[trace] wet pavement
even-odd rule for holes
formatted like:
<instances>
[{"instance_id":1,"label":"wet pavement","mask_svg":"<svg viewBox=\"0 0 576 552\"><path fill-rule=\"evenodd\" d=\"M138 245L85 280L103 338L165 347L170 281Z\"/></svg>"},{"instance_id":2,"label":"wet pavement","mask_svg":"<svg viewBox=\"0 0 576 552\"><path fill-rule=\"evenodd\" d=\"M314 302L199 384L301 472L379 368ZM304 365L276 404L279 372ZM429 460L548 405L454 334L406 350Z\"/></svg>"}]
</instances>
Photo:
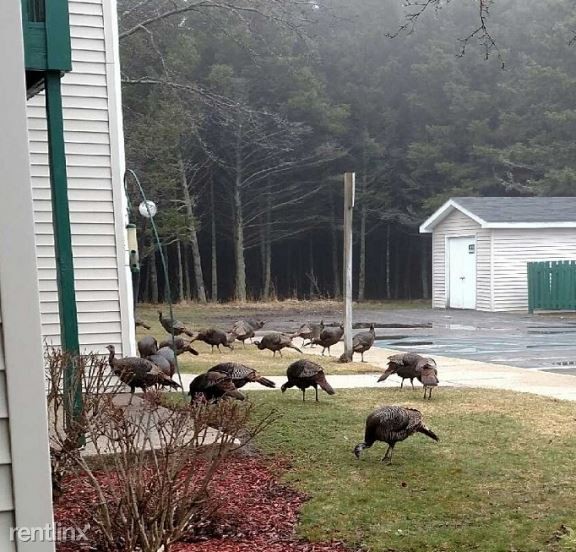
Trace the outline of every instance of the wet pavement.
<instances>
[{"instance_id":1,"label":"wet pavement","mask_svg":"<svg viewBox=\"0 0 576 552\"><path fill-rule=\"evenodd\" d=\"M412 351L431 356L438 355L501 364L529 369L576 375L576 317L569 315L538 315L499 313L485 313L472 311L417 309L389 311L384 329L377 327L377 346L404 351ZM384 313L362 312L362 316L372 316L377 325Z\"/></svg>"}]
</instances>

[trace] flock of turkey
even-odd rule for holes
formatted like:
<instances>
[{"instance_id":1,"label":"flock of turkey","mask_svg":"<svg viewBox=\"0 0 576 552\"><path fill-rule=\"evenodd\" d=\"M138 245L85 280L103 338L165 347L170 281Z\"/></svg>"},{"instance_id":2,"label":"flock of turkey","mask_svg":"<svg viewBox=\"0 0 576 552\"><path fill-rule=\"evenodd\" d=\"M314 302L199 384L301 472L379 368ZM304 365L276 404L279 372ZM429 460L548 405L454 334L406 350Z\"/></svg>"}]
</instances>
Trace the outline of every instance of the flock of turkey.
<instances>
[{"instance_id":1,"label":"flock of turkey","mask_svg":"<svg viewBox=\"0 0 576 552\"><path fill-rule=\"evenodd\" d=\"M162 312L158 311L160 323L167 332L176 336L158 343L155 337L148 335L138 341L139 357L116 358L114 345L109 345L109 364L114 374L131 389L130 405L136 388L146 391L150 387L167 387L177 389L181 387L173 378L176 371L176 356L188 352L193 355L199 354L191 345L196 341L202 341L221 352L220 346L234 350L234 342L239 341L245 346L265 324L263 320L243 319L235 323L229 332L214 328L194 332L178 320L164 317ZM437 436L424 425L421 414L418 410L396 406L386 406L373 411L366 420L365 439L353 450L358 459L362 450L371 446L376 440L388 443L388 449L382 461L391 462L392 452L395 444L418 431L438 441ZM236 362L223 362L215 365L206 372L194 378L189 387L191 401L215 401L225 398L244 400L246 396L238 390L248 383L255 382L270 388L275 388L276 384L260 374L254 369ZM319 324L304 324L293 334L277 332L267 333L254 343L258 349L272 351L274 357L277 352L282 356L282 349L290 348L302 353L302 349L291 343L296 336L302 339L302 347L319 345L323 347L322 355L343 338L344 326L326 327L322 320ZM424 388L424 398L431 399L432 390L439 382L435 360L412 353L401 353L389 357L388 367L377 381L385 381L391 374L397 374L402 380L401 389L405 379L409 379L414 390L413 379L419 380ZM318 401L318 387L330 395L336 394L327 380L322 366L310 360L300 359L290 364L286 372L287 380L281 387L282 393L293 386L301 390L303 402L308 388L315 388L315 401ZM364 353L373 346L375 339L374 324L369 330L355 334L353 341L353 351L360 354L364 363ZM146 327L139 319L136 324ZM191 339L184 340L183 334Z\"/></svg>"}]
</instances>

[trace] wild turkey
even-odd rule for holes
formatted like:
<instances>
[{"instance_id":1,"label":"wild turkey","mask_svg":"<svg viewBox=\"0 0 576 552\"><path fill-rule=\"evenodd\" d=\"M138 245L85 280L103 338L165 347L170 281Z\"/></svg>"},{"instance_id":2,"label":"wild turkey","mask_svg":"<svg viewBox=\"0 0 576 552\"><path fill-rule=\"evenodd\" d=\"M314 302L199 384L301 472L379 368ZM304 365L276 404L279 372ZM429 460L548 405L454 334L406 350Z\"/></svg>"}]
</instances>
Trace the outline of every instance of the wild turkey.
<instances>
[{"instance_id":1,"label":"wild turkey","mask_svg":"<svg viewBox=\"0 0 576 552\"><path fill-rule=\"evenodd\" d=\"M256 370L239 363L222 363L210 368L209 372L218 372L230 376L236 388L240 388L250 382L257 382L266 387L275 388L276 384L272 381L260 375Z\"/></svg>"},{"instance_id":2,"label":"wild turkey","mask_svg":"<svg viewBox=\"0 0 576 552\"><path fill-rule=\"evenodd\" d=\"M172 348L168 347L162 347L158 349L156 355L161 356L169 362L170 366L170 377L172 377L176 371L176 356Z\"/></svg>"},{"instance_id":3,"label":"wild turkey","mask_svg":"<svg viewBox=\"0 0 576 552\"><path fill-rule=\"evenodd\" d=\"M180 321L169 318L164 318L162 312L163 311L158 310L159 320L164 329L170 334L174 333L175 336L179 335L183 333L191 337L195 334L189 329Z\"/></svg>"},{"instance_id":4,"label":"wild turkey","mask_svg":"<svg viewBox=\"0 0 576 552\"><path fill-rule=\"evenodd\" d=\"M364 352L368 351L373 345L375 340L375 333L374 324L371 323L369 331L365 332L361 332L355 335L353 339L353 353L361 353L361 361L364 362Z\"/></svg>"},{"instance_id":5,"label":"wild turkey","mask_svg":"<svg viewBox=\"0 0 576 552\"><path fill-rule=\"evenodd\" d=\"M273 356L275 356L276 352L279 352L282 358L282 348L290 348L302 353L302 351L293 344L291 336L283 333L271 333L264 335L260 341L253 341L260 351L266 349L273 351Z\"/></svg>"},{"instance_id":6,"label":"wild turkey","mask_svg":"<svg viewBox=\"0 0 576 552\"><path fill-rule=\"evenodd\" d=\"M429 364L429 362L436 363L431 359L426 358L414 353L409 352L407 353L402 353L390 356L388 366L384 373L379 377L378 382L385 381L391 374L396 374L402 379L401 386L402 389L403 385L404 379L409 379L414 390L413 380L418 377L418 374L422 371L423 367Z\"/></svg>"},{"instance_id":7,"label":"wild turkey","mask_svg":"<svg viewBox=\"0 0 576 552\"><path fill-rule=\"evenodd\" d=\"M255 336L255 332L253 327L246 321L240 320L235 323L232 328L230 333L234 334L235 338L242 342L245 348L245 339L251 339Z\"/></svg>"},{"instance_id":8,"label":"wild turkey","mask_svg":"<svg viewBox=\"0 0 576 552\"><path fill-rule=\"evenodd\" d=\"M153 336L148 335L139 340L137 346L140 357L145 358L151 355L155 354L158 349L158 344L156 338Z\"/></svg>"},{"instance_id":9,"label":"wild turkey","mask_svg":"<svg viewBox=\"0 0 576 552\"><path fill-rule=\"evenodd\" d=\"M423 423L421 412L415 409L398 406L384 406L375 410L368 416L366 421L364 441L358 444L354 449L355 456L359 459L363 449L371 447L375 441L381 441L388 444L388 448L382 461L391 464L393 450L396 443L404 440L416 432L422 433L438 442L438 436Z\"/></svg>"},{"instance_id":10,"label":"wild turkey","mask_svg":"<svg viewBox=\"0 0 576 552\"><path fill-rule=\"evenodd\" d=\"M220 372L209 372L200 375L194 378L189 387L189 394L191 398L191 403L193 403L201 397L210 402L219 400L224 397L234 398L240 400L245 400L245 396L237 390L231 378L227 375Z\"/></svg>"},{"instance_id":11,"label":"wild turkey","mask_svg":"<svg viewBox=\"0 0 576 552\"><path fill-rule=\"evenodd\" d=\"M167 385L176 389L181 386L174 381L152 362L146 359L135 357L128 357L120 359L115 358L115 349L114 345L108 345L109 355L109 363L113 372L120 380L131 388L131 396L129 404L131 404L136 387L141 388L146 394L147 388L158 384Z\"/></svg>"},{"instance_id":12,"label":"wild turkey","mask_svg":"<svg viewBox=\"0 0 576 552\"><path fill-rule=\"evenodd\" d=\"M175 346L175 351L178 356L186 352L189 352L193 355L199 355L198 351L191 347L190 342L187 342L184 338L180 337L174 337L174 344L171 338L163 341L159 344L159 348L168 347L174 350Z\"/></svg>"},{"instance_id":13,"label":"wild turkey","mask_svg":"<svg viewBox=\"0 0 576 552\"><path fill-rule=\"evenodd\" d=\"M261 320L253 318L248 318L243 320L243 323L244 322L250 326L255 330L261 329L265 324L265 322Z\"/></svg>"},{"instance_id":14,"label":"wild turkey","mask_svg":"<svg viewBox=\"0 0 576 552\"><path fill-rule=\"evenodd\" d=\"M344 327L342 323L337 327L333 327L325 328L321 333L319 339L313 339L311 343L321 345L323 348L322 355L323 357L327 348L330 357L330 347L339 342L344 334Z\"/></svg>"},{"instance_id":15,"label":"wild turkey","mask_svg":"<svg viewBox=\"0 0 576 552\"><path fill-rule=\"evenodd\" d=\"M170 361L162 355L158 353L148 356L147 359L152 362L165 374L170 377L172 377L175 371L172 368Z\"/></svg>"},{"instance_id":16,"label":"wild turkey","mask_svg":"<svg viewBox=\"0 0 576 552\"><path fill-rule=\"evenodd\" d=\"M151 328L151 326L149 325L141 319L140 318L136 318L135 321L135 327L142 327L146 329L146 330L150 330Z\"/></svg>"},{"instance_id":17,"label":"wild turkey","mask_svg":"<svg viewBox=\"0 0 576 552\"><path fill-rule=\"evenodd\" d=\"M220 346L224 346L232 350L234 349L233 344L234 338L229 334L221 330L213 328L202 330L196 334L190 342L191 343L195 341L202 341L211 346L211 351L213 354L214 347L217 347L219 352L221 352Z\"/></svg>"},{"instance_id":18,"label":"wild turkey","mask_svg":"<svg viewBox=\"0 0 576 552\"><path fill-rule=\"evenodd\" d=\"M327 381L322 367L314 362L307 360L298 360L290 365L287 370L287 375L288 381L280 387L283 394L287 389L295 386L302 390L303 396L303 401L305 401L305 392L308 387L315 387L316 401L318 401L318 386L330 395L334 395L335 391Z\"/></svg>"},{"instance_id":19,"label":"wild turkey","mask_svg":"<svg viewBox=\"0 0 576 552\"><path fill-rule=\"evenodd\" d=\"M313 340L319 338L321 333L324 328L324 324L323 320L318 324L310 323L306 323L300 326L299 330L292 335L292 337L301 337L303 341L302 342L302 347L309 345L311 345ZM309 343L306 343L306 340L309 340Z\"/></svg>"},{"instance_id":20,"label":"wild turkey","mask_svg":"<svg viewBox=\"0 0 576 552\"><path fill-rule=\"evenodd\" d=\"M428 390L428 399L431 399L432 388L438 386L439 380L437 376L438 374L435 361L432 359L428 359L429 362L422 366L421 371L417 375L417 379L423 384L424 388L424 399L426 399L426 395Z\"/></svg>"}]
</instances>

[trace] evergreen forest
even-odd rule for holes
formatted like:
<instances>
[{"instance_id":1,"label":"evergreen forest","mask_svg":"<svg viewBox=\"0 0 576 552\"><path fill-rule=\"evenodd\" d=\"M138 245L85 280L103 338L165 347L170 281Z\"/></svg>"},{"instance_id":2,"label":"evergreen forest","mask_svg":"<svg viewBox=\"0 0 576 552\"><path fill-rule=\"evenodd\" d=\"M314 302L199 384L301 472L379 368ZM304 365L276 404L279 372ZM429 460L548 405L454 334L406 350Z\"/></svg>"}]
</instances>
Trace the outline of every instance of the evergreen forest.
<instances>
[{"instance_id":1,"label":"evergreen forest","mask_svg":"<svg viewBox=\"0 0 576 552\"><path fill-rule=\"evenodd\" d=\"M576 15L570 0L480 0L403 2L399 0L119 0L120 40L127 167L137 174L148 197L159 205L156 220L168 266L173 300L215 301L337 297L341 295L343 172L356 172L356 202L354 214L354 287L357 300L429 298L431 283L430 236L419 234L419 225L451 196L561 196L576 195L576 46L572 46ZM139 301L165 301L167 288L149 222L136 214L141 197L132 179L125 180L130 199L132 220L138 225L141 270L135 281Z\"/></svg>"}]
</instances>

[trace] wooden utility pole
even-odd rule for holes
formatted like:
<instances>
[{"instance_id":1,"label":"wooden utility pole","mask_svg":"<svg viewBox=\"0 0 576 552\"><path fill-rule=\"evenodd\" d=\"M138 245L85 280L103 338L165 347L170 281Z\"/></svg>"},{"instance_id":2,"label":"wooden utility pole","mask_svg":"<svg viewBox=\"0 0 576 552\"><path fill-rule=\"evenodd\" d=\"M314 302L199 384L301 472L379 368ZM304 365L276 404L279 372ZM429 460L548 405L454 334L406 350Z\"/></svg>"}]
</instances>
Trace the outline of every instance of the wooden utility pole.
<instances>
[{"instance_id":1,"label":"wooden utility pole","mask_svg":"<svg viewBox=\"0 0 576 552\"><path fill-rule=\"evenodd\" d=\"M355 173L344 173L344 254L343 256L344 262L344 342L345 348L342 360L347 362L352 361L353 354L352 345L352 260L353 246L352 233L353 213L355 190Z\"/></svg>"}]
</instances>

